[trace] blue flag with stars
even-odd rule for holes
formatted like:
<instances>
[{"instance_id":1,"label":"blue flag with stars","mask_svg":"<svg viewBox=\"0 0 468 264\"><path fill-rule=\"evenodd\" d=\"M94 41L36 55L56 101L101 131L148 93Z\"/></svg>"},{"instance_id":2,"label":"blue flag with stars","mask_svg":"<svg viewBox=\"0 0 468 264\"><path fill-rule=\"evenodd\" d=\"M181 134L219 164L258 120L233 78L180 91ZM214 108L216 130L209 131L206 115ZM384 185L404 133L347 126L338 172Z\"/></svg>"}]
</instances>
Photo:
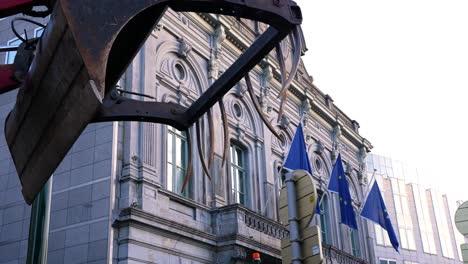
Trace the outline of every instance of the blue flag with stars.
<instances>
[{"instance_id":1,"label":"blue flag with stars","mask_svg":"<svg viewBox=\"0 0 468 264\"><path fill-rule=\"evenodd\" d=\"M303 124L299 123L295 134L289 150L288 156L283 166L288 169L293 170L301 169L306 171L312 175L312 168L310 164L305 142L304 137L302 125ZM320 215L320 211L319 204L320 200L317 201L316 213Z\"/></svg>"},{"instance_id":2,"label":"blue flag with stars","mask_svg":"<svg viewBox=\"0 0 468 264\"><path fill-rule=\"evenodd\" d=\"M341 216L341 222L349 227L357 230L357 222L356 222L354 210L352 205L352 201L347 181L341 159L341 155L339 154L331 174L330 181L328 186L328 190L338 193L339 197L340 208Z\"/></svg>"},{"instance_id":3,"label":"blue flag with stars","mask_svg":"<svg viewBox=\"0 0 468 264\"><path fill-rule=\"evenodd\" d=\"M300 169L304 170L308 172L312 175L312 169L310 165L305 143L302 125L300 122L299 124L289 150L288 156L284 164L284 167L291 170L295 170Z\"/></svg>"},{"instance_id":4,"label":"blue flag with stars","mask_svg":"<svg viewBox=\"0 0 468 264\"><path fill-rule=\"evenodd\" d=\"M368 195L367 199L361 212L361 216L378 224L387 231L390 241L394 249L398 252L399 243L394 230L382 196L380 190L378 186L377 181L375 181Z\"/></svg>"}]
</instances>

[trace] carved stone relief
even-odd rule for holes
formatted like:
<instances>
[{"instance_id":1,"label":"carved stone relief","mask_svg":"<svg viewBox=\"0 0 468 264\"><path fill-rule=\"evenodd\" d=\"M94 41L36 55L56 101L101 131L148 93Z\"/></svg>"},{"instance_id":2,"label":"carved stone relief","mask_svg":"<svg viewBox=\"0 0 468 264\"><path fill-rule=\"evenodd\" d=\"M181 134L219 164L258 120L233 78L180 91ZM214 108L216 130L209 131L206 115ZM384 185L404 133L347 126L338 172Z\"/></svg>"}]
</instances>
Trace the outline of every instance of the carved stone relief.
<instances>
[{"instance_id":1,"label":"carved stone relief","mask_svg":"<svg viewBox=\"0 0 468 264\"><path fill-rule=\"evenodd\" d=\"M340 151L341 139L342 134L341 127L338 123L333 129L332 134L332 150L331 157L333 162L336 160Z\"/></svg>"}]
</instances>

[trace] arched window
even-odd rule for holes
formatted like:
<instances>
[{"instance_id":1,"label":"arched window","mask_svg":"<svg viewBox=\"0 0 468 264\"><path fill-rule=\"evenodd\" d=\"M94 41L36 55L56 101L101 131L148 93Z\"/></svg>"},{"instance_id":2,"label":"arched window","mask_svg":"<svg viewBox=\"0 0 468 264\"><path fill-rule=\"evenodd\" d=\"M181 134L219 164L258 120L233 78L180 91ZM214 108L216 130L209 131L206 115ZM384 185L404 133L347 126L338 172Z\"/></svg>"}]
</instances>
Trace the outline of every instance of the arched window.
<instances>
[{"instance_id":1,"label":"arched window","mask_svg":"<svg viewBox=\"0 0 468 264\"><path fill-rule=\"evenodd\" d=\"M171 191L178 194L186 197L191 199L191 189L192 181L190 180L183 193L182 188L186 172L187 170L188 154L189 156L186 135L185 131L180 131L172 127L168 126L167 141L167 167L166 188Z\"/></svg>"},{"instance_id":2,"label":"arched window","mask_svg":"<svg viewBox=\"0 0 468 264\"><path fill-rule=\"evenodd\" d=\"M231 184L232 197L234 202L246 205L246 176L247 170L246 157L246 153L244 149L235 143L231 143L230 150Z\"/></svg>"},{"instance_id":3,"label":"arched window","mask_svg":"<svg viewBox=\"0 0 468 264\"><path fill-rule=\"evenodd\" d=\"M322 241L323 243L331 245L331 232L330 219L329 202L328 197L325 193L321 198L320 209L320 222Z\"/></svg>"}]
</instances>

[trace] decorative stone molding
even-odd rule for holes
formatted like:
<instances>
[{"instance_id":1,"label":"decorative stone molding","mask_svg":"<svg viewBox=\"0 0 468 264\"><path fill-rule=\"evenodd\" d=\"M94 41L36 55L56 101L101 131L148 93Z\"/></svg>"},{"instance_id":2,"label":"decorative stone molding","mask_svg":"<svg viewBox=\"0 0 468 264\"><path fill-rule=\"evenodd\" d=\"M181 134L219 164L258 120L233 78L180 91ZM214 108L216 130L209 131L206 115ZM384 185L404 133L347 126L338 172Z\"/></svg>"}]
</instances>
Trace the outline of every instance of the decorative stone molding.
<instances>
[{"instance_id":1,"label":"decorative stone molding","mask_svg":"<svg viewBox=\"0 0 468 264\"><path fill-rule=\"evenodd\" d=\"M272 108L270 100L270 90L269 86L271 81L273 78L272 68L268 64L262 68L262 73L260 81L260 95L259 102L262 108L263 112L267 113L268 114L271 110Z\"/></svg>"},{"instance_id":2,"label":"decorative stone molding","mask_svg":"<svg viewBox=\"0 0 468 264\"><path fill-rule=\"evenodd\" d=\"M177 40L179 44L178 45L178 49L176 54L181 58L185 59L187 56L192 50L192 45L189 44L185 38L182 37Z\"/></svg>"},{"instance_id":3,"label":"decorative stone molding","mask_svg":"<svg viewBox=\"0 0 468 264\"><path fill-rule=\"evenodd\" d=\"M238 141L242 141L244 139L245 135L245 130L238 124L237 124L235 132L236 132L236 137Z\"/></svg>"},{"instance_id":4,"label":"decorative stone molding","mask_svg":"<svg viewBox=\"0 0 468 264\"><path fill-rule=\"evenodd\" d=\"M160 24L157 24L154 29L153 28L152 34L155 38L159 38L159 37L161 30L164 27Z\"/></svg>"},{"instance_id":5,"label":"decorative stone molding","mask_svg":"<svg viewBox=\"0 0 468 264\"><path fill-rule=\"evenodd\" d=\"M345 173L346 175L351 176L351 174L353 170L353 169L352 165L348 162L347 161L345 168Z\"/></svg>"},{"instance_id":6,"label":"decorative stone molding","mask_svg":"<svg viewBox=\"0 0 468 264\"><path fill-rule=\"evenodd\" d=\"M336 160L340 151L340 146L342 133L341 126L340 124L336 124L332 132L332 149L331 158L333 162Z\"/></svg>"},{"instance_id":7,"label":"decorative stone molding","mask_svg":"<svg viewBox=\"0 0 468 264\"><path fill-rule=\"evenodd\" d=\"M286 130L287 130L288 127L291 122L290 118L287 116L283 114L280 119L279 125L278 125L281 129Z\"/></svg>"},{"instance_id":8,"label":"decorative stone molding","mask_svg":"<svg viewBox=\"0 0 468 264\"><path fill-rule=\"evenodd\" d=\"M245 94L247 90L247 89L246 85L241 82L240 82L235 86L234 90L234 94L237 98L242 99Z\"/></svg>"},{"instance_id":9,"label":"decorative stone molding","mask_svg":"<svg viewBox=\"0 0 468 264\"><path fill-rule=\"evenodd\" d=\"M307 98L306 98L301 101L301 111L300 115L303 116L303 123L304 127L306 127L308 122L308 118L309 118L308 114L311 109L311 103L309 99Z\"/></svg>"},{"instance_id":10,"label":"decorative stone molding","mask_svg":"<svg viewBox=\"0 0 468 264\"><path fill-rule=\"evenodd\" d=\"M360 147L359 152L359 156L358 163L359 161L358 179L361 185L365 185L368 183L367 174L367 166L366 162L367 154L367 149L364 145Z\"/></svg>"},{"instance_id":11,"label":"decorative stone molding","mask_svg":"<svg viewBox=\"0 0 468 264\"><path fill-rule=\"evenodd\" d=\"M222 58L222 44L226 38L226 35L224 27L221 23L218 23L218 25L215 30L213 36L213 43L212 50L208 64L208 75L210 79L216 79L220 76L219 75L222 70L220 66L220 61Z\"/></svg>"},{"instance_id":12,"label":"decorative stone molding","mask_svg":"<svg viewBox=\"0 0 468 264\"><path fill-rule=\"evenodd\" d=\"M323 144L319 139L316 143L315 153L319 154L320 155L322 154L325 148Z\"/></svg>"}]
</instances>

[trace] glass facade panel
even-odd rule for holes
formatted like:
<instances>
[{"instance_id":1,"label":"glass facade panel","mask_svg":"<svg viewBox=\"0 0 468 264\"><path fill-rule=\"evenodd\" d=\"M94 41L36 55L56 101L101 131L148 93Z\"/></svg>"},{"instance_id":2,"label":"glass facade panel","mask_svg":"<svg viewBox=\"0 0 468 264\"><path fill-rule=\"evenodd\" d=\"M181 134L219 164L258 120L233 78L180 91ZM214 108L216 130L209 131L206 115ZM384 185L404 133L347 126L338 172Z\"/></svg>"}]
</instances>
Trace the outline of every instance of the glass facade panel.
<instances>
[{"instance_id":1,"label":"glass facade panel","mask_svg":"<svg viewBox=\"0 0 468 264\"><path fill-rule=\"evenodd\" d=\"M360 248L359 235L357 230L351 229L350 233L351 241L351 250L352 254L356 257L361 257L361 252Z\"/></svg>"},{"instance_id":2,"label":"glass facade panel","mask_svg":"<svg viewBox=\"0 0 468 264\"><path fill-rule=\"evenodd\" d=\"M167 142L167 171L166 184L167 189L173 192L186 197L191 198L191 179L182 193L182 188L187 168L188 154L186 135L186 133L178 130L172 127L168 127Z\"/></svg>"},{"instance_id":3,"label":"glass facade panel","mask_svg":"<svg viewBox=\"0 0 468 264\"><path fill-rule=\"evenodd\" d=\"M432 191L432 200L435 214L436 218L437 226L439 233L441 247L443 256L449 258L454 259L454 251L452 245L452 239L450 234L447 220L447 216L444 204L441 195L435 191Z\"/></svg>"},{"instance_id":4,"label":"glass facade panel","mask_svg":"<svg viewBox=\"0 0 468 264\"><path fill-rule=\"evenodd\" d=\"M399 179L395 178L391 178L391 183L393 191L393 196L395 204L395 209L397 216L398 227L399 229L401 247L405 249L416 250L413 228L412 220L409 208L408 199L406 189L406 185L404 180Z\"/></svg>"},{"instance_id":5,"label":"glass facade panel","mask_svg":"<svg viewBox=\"0 0 468 264\"><path fill-rule=\"evenodd\" d=\"M6 59L6 64L13 64L15 57L17 52L15 51L9 51L11 52L7 52ZM7 46L19 46L21 44L21 40L17 38L8 42Z\"/></svg>"},{"instance_id":6,"label":"glass facade panel","mask_svg":"<svg viewBox=\"0 0 468 264\"><path fill-rule=\"evenodd\" d=\"M425 189L413 184L413 194L415 202L417 215L418 219L418 225L420 230L423 248L423 252L431 254L437 254L435 246L434 232L433 231L430 216L427 197Z\"/></svg>"},{"instance_id":7,"label":"glass facade panel","mask_svg":"<svg viewBox=\"0 0 468 264\"><path fill-rule=\"evenodd\" d=\"M328 195L324 195L321 202L320 207L321 212L320 217L320 223L321 229L322 241L323 243L331 245L330 226L329 204Z\"/></svg>"}]
</instances>

